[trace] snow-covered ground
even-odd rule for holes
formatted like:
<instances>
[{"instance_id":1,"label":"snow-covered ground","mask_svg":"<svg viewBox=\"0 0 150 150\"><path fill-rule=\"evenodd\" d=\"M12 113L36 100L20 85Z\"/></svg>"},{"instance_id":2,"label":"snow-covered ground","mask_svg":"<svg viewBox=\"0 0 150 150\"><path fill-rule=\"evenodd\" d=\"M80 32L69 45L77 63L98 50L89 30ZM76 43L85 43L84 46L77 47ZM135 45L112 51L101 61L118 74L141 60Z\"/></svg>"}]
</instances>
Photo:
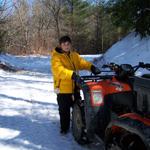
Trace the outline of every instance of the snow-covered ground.
<instances>
[{"instance_id":1,"label":"snow-covered ground","mask_svg":"<svg viewBox=\"0 0 150 150\"><path fill-rule=\"evenodd\" d=\"M61 150L82 150L89 149L89 147L82 147L75 142L72 136L71 132L65 136L61 136L59 132L59 121L58 108L56 98L56 96L53 91L53 82L51 73L50 68L50 57L38 56L31 56L25 57L6 55L1 55L0 60L11 64L18 68L22 68L27 71L21 71L17 73L11 73L0 70L0 150ZM92 60L93 56L87 56L86 59L88 60Z\"/></svg>"}]
</instances>

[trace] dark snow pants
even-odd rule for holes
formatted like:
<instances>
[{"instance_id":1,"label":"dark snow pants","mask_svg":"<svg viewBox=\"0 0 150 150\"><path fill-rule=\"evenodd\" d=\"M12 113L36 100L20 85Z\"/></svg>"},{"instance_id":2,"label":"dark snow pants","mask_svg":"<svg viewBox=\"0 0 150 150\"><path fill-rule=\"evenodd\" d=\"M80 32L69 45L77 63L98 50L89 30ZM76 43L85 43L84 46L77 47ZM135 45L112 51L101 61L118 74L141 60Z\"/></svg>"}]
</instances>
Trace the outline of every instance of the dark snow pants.
<instances>
[{"instance_id":1,"label":"dark snow pants","mask_svg":"<svg viewBox=\"0 0 150 150\"><path fill-rule=\"evenodd\" d=\"M67 132L69 130L70 126L70 109L73 105L73 103L72 94L58 94L57 96L57 100L59 108L60 121L61 131Z\"/></svg>"},{"instance_id":2,"label":"dark snow pants","mask_svg":"<svg viewBox=\"0 0 150 150\"><path fill-rule=\"evenodd\" d=\"M70 126L70 108L74 106L73 105L75 101L76 99L80 99L81 97L80 98L80 94L79 92L75 92L75 94L74 95L72 94L57 94L57 100L59 108L60 121L61 131L67 132L69 130ZM75 100L73 100L72 96L74 96L74 98Z\"/></svg>"}]
</instances>

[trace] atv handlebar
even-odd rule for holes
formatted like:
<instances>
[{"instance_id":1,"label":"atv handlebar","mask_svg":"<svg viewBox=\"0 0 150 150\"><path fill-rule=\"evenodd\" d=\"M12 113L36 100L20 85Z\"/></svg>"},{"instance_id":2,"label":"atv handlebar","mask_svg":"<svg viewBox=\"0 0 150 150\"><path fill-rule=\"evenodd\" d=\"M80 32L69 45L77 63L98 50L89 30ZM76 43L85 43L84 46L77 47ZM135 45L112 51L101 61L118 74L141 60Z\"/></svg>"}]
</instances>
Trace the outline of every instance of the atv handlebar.
<instances>
[{"instance_id":1,"label":"atv handlebar","mask_svg":"<svg viewBox=\"0 0 150 150\"><path fill-rule=\"evenodd\" d=\"M103 65L102 68L109 68L113 71L117 73L119 73L117 72L121 70L125 71L127 71L123 69L125 69L125 65L129 67L130 67L130 72L134 73L140 68L150 69L150 64L148 63L139 62L139 64L135 66L132 66L128 64L124 64L120 65L113 63Z\"/></svg>"},{"instance_id":2,"label":"atv handlebar","mask_svg":"<svg viewBox=\"0 0 150 150\"><path fill-rule=\"evenodd\" d=\"M150 64L148 63L144 64L143 62L139 62L139 67L143 68L150 69Z\"/></svg>"},{"instance_id":3,"label":"atv handlebar","mask_svg":"<svg viewBox=\"0 0 150 150\"><path fill-rule=\"evenodd\" d=\"M106 64L101 67L104 68L109 68L114 71L116 69L120 66L119 65L114 63L109 63L111 64Z\"/></svg>"},{"instance_id":4,"label":"atv handlebar","mask_svg":"<svg viewBox=\"0 0 150 150\"><path fill-rule=\"evenodd\" d=\"M120 65L113 63L103 65L102 69L103 68L109 68L116 73L116 77L117 76L121 79L125 78L129 76L133 76L136 71L140 68L143 68L150 69L150 64L148 63L139 62L139 64L135 66L132 66L128 64L122 64ZM104 79L102 80L108 79L112 79L114 75L99 75L95 76L81 76L81 80L84 82L76 83L81 86L87 81L91 81L95 82ZM108 72L106 71L100 71L103 72Z\"/></svg>"}]
</instances>

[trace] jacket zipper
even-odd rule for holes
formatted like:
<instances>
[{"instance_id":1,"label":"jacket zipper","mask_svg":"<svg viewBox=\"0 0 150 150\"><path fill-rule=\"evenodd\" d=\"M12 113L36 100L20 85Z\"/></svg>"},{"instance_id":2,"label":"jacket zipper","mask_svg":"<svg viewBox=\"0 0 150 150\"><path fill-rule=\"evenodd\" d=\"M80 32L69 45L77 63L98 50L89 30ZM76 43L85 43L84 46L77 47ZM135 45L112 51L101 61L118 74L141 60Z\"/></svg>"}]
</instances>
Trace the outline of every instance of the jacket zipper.
<instances>
[{"instance_id":1,"label":"jacket zipper","mask_svg":"<svg viewBox=\"0 0 150 150\"><path fill-rule=\"evenodd\" d=\"M74 64L71 60L70 56L69 56L65 54L65 55L69 61L75 71L76 71L75 65Z\"/></svg>"},{"instance_id":2,"label":"jacket zipper","mask_svg":"<svg viewBox=\"0 0 150 150\"><path fill-rule=\"evenodd\" d=\"M69 56L65 54L64 55L66 56L74 70L76 73L76 69L74 64L71 60L70 56ZM75 81L72 81L72 90L73 88L73 82ZM70 55L70 54L69 53L69 55Z\"/></svg>"}]
</instances>

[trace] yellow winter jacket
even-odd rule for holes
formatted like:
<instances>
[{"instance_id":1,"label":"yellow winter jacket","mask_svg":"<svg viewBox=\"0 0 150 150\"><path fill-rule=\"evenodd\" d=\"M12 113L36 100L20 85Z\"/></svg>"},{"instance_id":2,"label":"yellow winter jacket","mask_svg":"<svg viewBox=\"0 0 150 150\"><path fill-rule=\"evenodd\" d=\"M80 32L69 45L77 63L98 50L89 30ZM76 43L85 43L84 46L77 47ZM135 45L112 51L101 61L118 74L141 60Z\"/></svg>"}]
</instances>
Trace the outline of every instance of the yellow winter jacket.
<instances>
[{"instance_id":1,"label":"yellow winter jacket","mask_svg":"<svg viewBox=\"0 0 150 150\"><path fill-rule=\"evenodd\" d=\"M76 72L80 70L91 70L91 65L93 65L89 62L80 57L80 55L76 52L71 50L69 54L63 53L61 52L59 48L55 48L52 53L51 58L51 68L53 76L54 82L54 90L59 89L59 93L64 93L68 94L69 93L73 93L74 91L74 87L75 85L73 80L71 79L72 77L73 72Z\"/></svg>"}]
</instances>

